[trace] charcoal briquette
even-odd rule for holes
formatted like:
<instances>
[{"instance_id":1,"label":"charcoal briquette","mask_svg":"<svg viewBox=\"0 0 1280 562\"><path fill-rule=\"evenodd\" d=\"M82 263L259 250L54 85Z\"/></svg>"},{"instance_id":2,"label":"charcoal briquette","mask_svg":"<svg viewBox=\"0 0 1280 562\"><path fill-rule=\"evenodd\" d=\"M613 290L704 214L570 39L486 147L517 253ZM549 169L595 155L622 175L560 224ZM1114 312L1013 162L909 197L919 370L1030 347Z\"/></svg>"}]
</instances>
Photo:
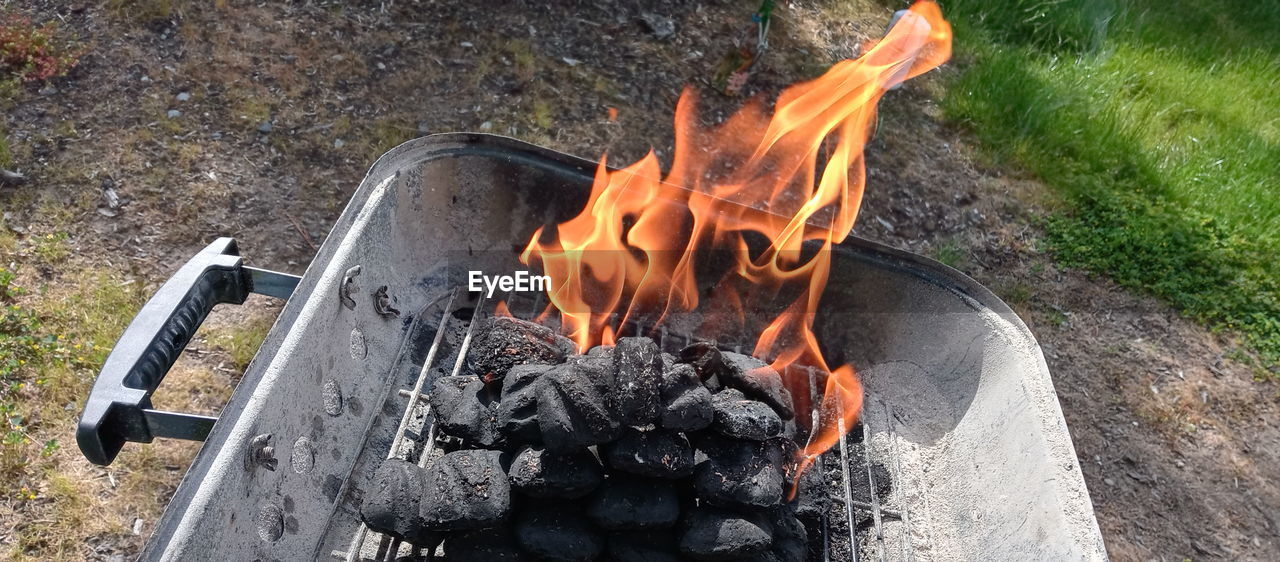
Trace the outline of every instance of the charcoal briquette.
<instances>
[{"instance_id":1,"label":"charcoal briquette","mask_svg":"<svg viewBox=\"0 0 1280 562\"><path fill-rule=\"evenodd\" d=\"M493 528L449 534L443 545L443 556L434 559L446 562L464 562L483 561L518 562L531 561L535 558L521 550L511 529L506 527Z\"/></svg>"},{"instance_id":2,"label":"charcoal briquette","mask_svg":"<svg viewBox=\"0 0 1280 562\"><path fill-rule=\"evenodd\" d=\"M487 450L460 450L443 455L428 468L420 510L424 527L436 531L453 531L479 529L494 526L507 518L511 507L510 484L501 462L502 452Z\"/></svg>"},{"instance_id":3,"label":"charcoal briquette","mask_svg":"<svg viewBox=\"0 0 1280 562\"><path fill-rule=\"evenodd\" d=\"M714 421L714 413L711 404L711 393L701 382L694 368L689 364L675 363L664 371L661 390L662 409L658 422L660 426L668 430L689 432L703 430Z\"/></svg>"},{"instance_id":4,"label":"charcoal briquette","mask_svg":"<svg viewBox=\"0 0 1280 562\"><path fill-rule=\"evenodd\" d=\"M780 435L783 428L783 422L773 408L762 402L747 398L737 389L726 389L711 396L711 403L714 414L714 420L711 425L711 429L726 436L740 439L763 440Z\"/></svg>"},{"instance_id":5,"label":"charcoal briquette","mask_svg":"<svg viewBox=\"0 0 1280 562\"><path fill-rule=\"evenodd\" d=\"M553 367L549 365L530 364L514 366L502 381L501 400L497 408L496 425L501 434L512 442L531 444L541 443L541 435L537 415L537 396L538 390L537 381Z\"/></svg>"},{"instance_id":6,"label":"charcoal briquette","mask_svg":"<svg viewBox=\"0 0 1280 562\"><path fill-rule=\"evenodd\" d=\"M614 400L614 389L616 384L614 363L612 347L598 347L591 350L603 349L603 352L571 356L567 361L580 367L584 373L611 402Z\"/></svg>"},{"instance_id":7,"label":"charcoal briquette","mask_svg":"<svg viewBox=\"0 0 1280 562\"><path fill-rule=\"evenodd\" d=\"M613 352L615 371L615 389L619 411L623 422L629 425L641 426L652 423L657 419L661 404L660 391L663 366L660 350L654 340L644 337L625 337L618 340Z\"/></svg>"},{"instance_id":8,"label":"charcoal briquette","mask_svg":"<svg viewBox=\"0 0 1280 562\"><path fill-rule=\"evenodd\" d=\"M516 538L521 547L543 559L562 561L581 561L594 560L603 552L605 545L604 537L594 529L582 514L581 507L575 504L552 503L533 505L526 509L518 516L515 527Z\"/></svg>"},{"instance_id":9,"label":"charcoal briquette","mask_svg":"<svg viewBox=\"0 0 1280 562\"><path fill-rule=\"evenodd\" d=\"M413 544L423 546L435 546L444 537L440 534L425 530L419 512L420 500L425 488L425 471L413 463L397 459L388 459L381 464L375 473L368 492L364 495L360 509L361 520L372 530L392 536Z\"/></svg>"},{"instance_id":10,"label":"charcoal briquette","mask_svg":"<svg viewBox=\"0 0 1280 562\"><path fill-rule=\"evenodd\" d=\"M599 462L591 452L585 449L574 453L558 454L550 452L542 448L526 447L517 454L512 462L508 472L512 487L523 494L537 498L579 498L589 493L599 485L602 479L602 472Z\"/></svg>"},{"instance_id":11,"label":"charcoal briquette","mask_svg":"<svg viewBox=\"0 0 1280 562\"><path fill-rule=\"evenodd\" d=\"M730 439L713 436L708 436L698 442L698 449L705 456L695 468L694 485L697 496L713 505L751 509L761 509L777 505L782 501L784 490L783 466L785 460L781 450L773 443Z\"/></svg>"},{"instance_id":12,"label":"charcoal briquette","mask_svg":"<svg viewBox=\"0 0 1280 562\"><path fill-rule=\"evenodd\" d=\"M495 317L487 320L473 337L467 355L466 364L469 373L486 381L502 379L513 366L523 364L558 364L576 352L576 345L569 339L542 325L510 317Z\"/></svg>"},{"instance_id":13,"label":"charcoal briquette","mask_svg":"<svg viewBox=\"0 0 1280 562\"><path fill-rule=\"evenodd\" d=\"M770 405L782 419L790 419L794 417L792 397L784 385L779 373L764 362L754 357L731 352L723 352L722 357L725 368L720 372L720 382L726 386L738 389L749 397L762 401Z\"/></svg>"},{"instance_id":14,"label":"charcoal briquette","mask_svg":"<svg viewBox=\"0 0 1280 562\"><path fill-rule=\"evenodd\" d=\"M710 561L746 559L769 551L772 546L772 527L763 513L739 512L709 507L698 507L690 513L679 543L680 551L691 558Z\"/></svg>"},{"instance_id":15,"label":"charcoal briquette","mask_svg":"<svg viewBox=\"0 0 1280 562\"><path fill-rule=\"evenodd\" d=\"M543 375L537 383L537 419L543 443L547 449L556 452L572 452L589 446L607 442L616 438L622 426L617 409L592 379L587 369L575 363L566 363L552 368Z\"/></svg>"},{"instance_id":16,"label":"charcoal briquette","mask_svg":"<svg viewBox=\"0 0 1280 562\"><path fill-rule=\"evenodd\" d=\"M679 516L679 498L674 484L664 481L629 478L613 474L589 498L587 504L587 514L594 523L603 529L619 531L666 528L675 524Z\"/></svg>"},{"instance_id":17,"label":"charcoal briquette","mask_svg":"<svg viewBox=\"0 0 1280 562\"><path fill-rule=\"evenodd\" d=\"M773 530L773 545L766 560L780 562L805 562L807 555L807 532L805 527L796 516L794 508L790 505L782 505L771 509L768 513L768 518Z\"/></svg>"},{"instance_id":18,"label":"charcoal briquette","mask_svg":"<svg viewBox=\"0 0 1280 562\"><path fill-rule=\"evenodd\" d=\"M611 469L636 475L655 478L683 478L692 474L694 466L694 453L688 439L683 434L657 429L648 431L626 428L619 439L602 446L602 457Z\"/></svg>"},{"instance_id":19,"label":"charcoal briquette","mask_svg":"<svg viewBox=\"0 0 1280 562\"><path fill-rule=\"evenodd\" d=\"M498 402L489 394L496 391L487 388L483 381L474 377L466 376L452 376L439 378L433 386L430 399L431 410L436 420L437 426L444 434L460 438L473 445L489 448L501 444L502 437L497 428Z\"/></svg>"},{"instance_id":20,"label":"charcoal briquette","mask_svg":"<svg viewBox=\"0 0 1280 562\"><path fill-rule=\"evenodd\" d=\"M637 532L614 532L609 534L607 540L607 549L608 559L614 562L676 562L680 561L678 548L674 534L670 531L641 531Z\"/></svg>"},{"instance_id":21,"label":"charcoal briquette","mask_svg":"<svg viewBox=\"0 0 1280 562\"><path fill-rule=\"evenodd\" d=\"M679 361L691 365L695 370L703 384L712 392L718 392L723 387L718 375L728 368L720 350L713 344L709 342L695 342L680 350Z\"/></svg>"}]
</instances>

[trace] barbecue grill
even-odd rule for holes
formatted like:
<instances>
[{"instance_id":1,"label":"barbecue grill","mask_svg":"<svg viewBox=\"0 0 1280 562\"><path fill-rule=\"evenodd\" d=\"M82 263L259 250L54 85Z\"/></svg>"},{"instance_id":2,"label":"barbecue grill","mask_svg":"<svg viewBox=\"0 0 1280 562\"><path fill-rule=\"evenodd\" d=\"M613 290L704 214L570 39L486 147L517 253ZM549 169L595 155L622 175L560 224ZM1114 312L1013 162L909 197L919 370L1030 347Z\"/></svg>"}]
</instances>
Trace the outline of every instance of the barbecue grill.
<instances>
[{"instance_id":1,"label":"barbecue grill","mask_svg":"<svg viewBox=\"0 0 1280 562\"><path fill-rule=\"evenodd\" d=\"M385 458L424 459L435 438L424 394L436 378L459 373L475 324L504 299L513 315L531 318L547 305L538 294L476 295L465 290L467 270L507 273L520 268L516 256L536 228L577 214L589 193L595 163L509 139L482 134L445 134L409 141L377 160L302 278L245 267L233 239L217 239L177 272L139 313L105 363L79 422L77 440L89 461L109 464L127 441L148 442L157 436L205 440L146 546L142 559L379 560L416 553L413 547L365 529L357 513L373 472ZM859 369L867 394L861 419L817 464L833 499L811 558L822 560L1106 559L1093 510L1041 351L1028 329L1004 303L972 279L935 261L853 237L835 250L831 275L814 328L823 345ZM149 398L214 303L242 303L250 291L289 299L219 418L152 410ZM635 333L653 333L665 349L676 349L698 335L635 325ZM815 396L823 387L804 369L787 375L808 380Z\"/></svg>"}]
</instances>

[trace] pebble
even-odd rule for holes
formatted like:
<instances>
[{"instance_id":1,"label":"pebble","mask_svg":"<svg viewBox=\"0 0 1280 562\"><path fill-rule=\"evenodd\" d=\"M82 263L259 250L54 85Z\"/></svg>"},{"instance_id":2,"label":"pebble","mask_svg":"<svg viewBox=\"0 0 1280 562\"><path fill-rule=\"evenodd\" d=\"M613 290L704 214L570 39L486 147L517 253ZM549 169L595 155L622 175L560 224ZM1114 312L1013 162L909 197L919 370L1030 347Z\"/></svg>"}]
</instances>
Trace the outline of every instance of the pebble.
<instances>
[{"instance_id":1,"label":"pebble","mask_svg":"<svg viewBox=\"0 0 1280 562\"><path fill-rule=\"evenodd\" d=\"M167 117L171 119L181 116L181 111L175 109L171 109L167 111Z\"/></svg>"},{"instance_id":2,"label":"pebble","mask_svg":"<svg viewBox=\"0 0 1280 562\"><path fill-rule=\"evenodd\" d=\"M270 133L273 129L273 124L269 121L264 121L257 127L257 131L264 134Z\"/></svg>"},{"instance_id":3,"label":"pebble","mask_svg":"<svg viewBox=\"0 0 1280 562\"><path fill-rule=\"evenodd\" d=\"M189 100L191 96L188 92L179 92L176 97L177 101L181 102L185 102Z\"/></svg>"}]
</instances>

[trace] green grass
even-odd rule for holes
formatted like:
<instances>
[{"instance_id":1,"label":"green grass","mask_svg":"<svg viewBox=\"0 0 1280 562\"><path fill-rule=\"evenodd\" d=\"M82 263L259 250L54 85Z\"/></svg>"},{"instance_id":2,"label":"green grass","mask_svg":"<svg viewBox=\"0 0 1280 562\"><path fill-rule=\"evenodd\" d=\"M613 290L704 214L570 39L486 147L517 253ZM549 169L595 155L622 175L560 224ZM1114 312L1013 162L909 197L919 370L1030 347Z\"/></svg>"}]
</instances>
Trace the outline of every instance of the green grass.
<instances>
[{"instance_id":1,"label":"green grass","mask_svg":"<svg viewBox=\"0 0 1280 562\"><path fill-rule=\"evenodd\" d=\"M1123 285L1147 290L1213 327L1237 332L1274 372L1280 363L1280 147L1280 3L1234 0L1114 1L1106 0L955 0L943 6L955 26L959 72L943 102L948 118L970 128L995 162L1029 170L1057 191L1065 205L1046 222L1048 248L1064 263L1108 275Z\"/></svg>"}]
</instances>

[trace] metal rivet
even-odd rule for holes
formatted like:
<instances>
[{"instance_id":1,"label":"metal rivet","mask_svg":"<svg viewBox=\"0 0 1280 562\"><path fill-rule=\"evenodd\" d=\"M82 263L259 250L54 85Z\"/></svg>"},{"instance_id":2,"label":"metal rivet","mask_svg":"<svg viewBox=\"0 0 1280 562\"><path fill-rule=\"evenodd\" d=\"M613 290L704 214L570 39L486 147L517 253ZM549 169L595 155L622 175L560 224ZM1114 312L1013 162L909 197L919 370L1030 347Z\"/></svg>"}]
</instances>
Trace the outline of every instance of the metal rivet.
<instances>
[{"instance_id":1,"label":"metal rivet","mask_svg":"<svg viewBox=\"0 0 1280 562\"><path fill-rule=\"evenodd\" d=\"M304 436L298 438L294 443L290 459L292 469L298 474L305 474L310 472L314 467L314 447L311 441L308 437Z\"/></svg>"},{"instance_id":2,"label":"metal rivet","mask_svg":"<svg viewBox=\"0 0 1280 562\"><path fill-rule=\"evenodd\" d=\"M323 406L326 413L331 416L337 416L341 414L343 409L343 400L341 391L336 381L329 379L324 382L322 389L322 394Z\"/></svg>"},{"instance_id":3,"label":"metal rivet","mask_svg":"<svg viewBox=\"0 0 1280 562\"><path fill-rule=\"evenodd\" d=\"M266 503L261 506L256 519L258 535L263 541L270 542L277 540L282 536L284 529L284 514L280 507L270 503Z\"/></svg>"},{"instance_id":4,"label":"metal rivet","mask_svg":"<svg viewBox=\"0 0 1280 562\"><path fill-rule=\"evenodd\" d=\"M352 359L359 360L364 359L367 355L367 343L363 332L357 327L352 330L350 337L350 352Z\"/></svg>"}]
</instances>

